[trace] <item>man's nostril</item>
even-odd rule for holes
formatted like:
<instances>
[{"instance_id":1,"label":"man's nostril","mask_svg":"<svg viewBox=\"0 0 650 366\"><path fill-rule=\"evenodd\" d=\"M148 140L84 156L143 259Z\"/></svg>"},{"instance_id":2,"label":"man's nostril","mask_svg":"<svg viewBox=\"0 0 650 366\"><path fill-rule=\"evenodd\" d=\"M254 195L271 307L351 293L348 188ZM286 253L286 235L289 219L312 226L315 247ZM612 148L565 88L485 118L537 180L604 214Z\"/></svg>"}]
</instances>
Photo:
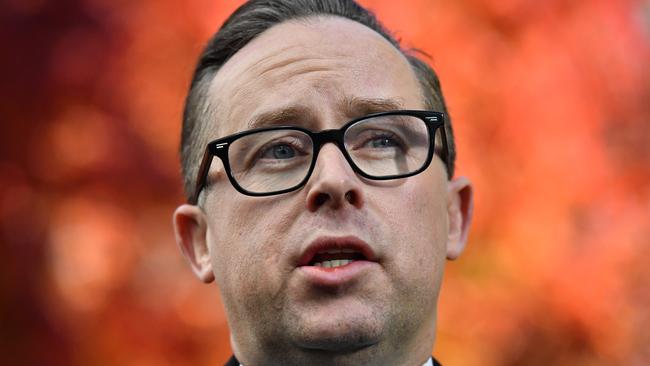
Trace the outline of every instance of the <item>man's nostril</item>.
<instances>
[{"instance_id":1,"label":"man's nostril","mask_svg":"<svg viewBox=\"0 0 650 366\"><path fill-rule=\"evenodd\" d=\"M315 199L315 202L317 206L321 206L326 203L329 198L329 197L327 194L323 193L319 193Z\"/></svg>"}]
</instances>

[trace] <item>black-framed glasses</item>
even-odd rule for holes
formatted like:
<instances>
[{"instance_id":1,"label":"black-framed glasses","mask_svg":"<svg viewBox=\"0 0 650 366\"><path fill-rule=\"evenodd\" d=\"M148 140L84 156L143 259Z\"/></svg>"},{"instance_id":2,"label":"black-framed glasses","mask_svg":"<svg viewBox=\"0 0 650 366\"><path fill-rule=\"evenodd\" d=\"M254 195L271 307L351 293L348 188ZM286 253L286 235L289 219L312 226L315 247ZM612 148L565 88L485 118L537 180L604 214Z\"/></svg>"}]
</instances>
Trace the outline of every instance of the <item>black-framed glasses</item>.
<instances>
[{"instance_id":1,"label":"black-framed glasses","mask_svg":"<svg viewBox=\"0 0 650 366\"><path fill-rule=\"evenodd\" d=\"M371 114L352 120L339 129L333 129L314 132L297 126L283 126L254 129L233 134L208 143L199 169L196 187L189 203L196 204L201 191L206 185L207 176L214 156L220 158L230 182L237 191L250 196L266 196L284 193L299 189L307 182L313 170L321 147L328 142L337 146L356 174L371 180L388 180L413 176L425 170L429 165L435 152L444 162L449 173L448 158L449 153L444 126L444 113L430 111L400 110Z\"/></svg>"}]
</instances>

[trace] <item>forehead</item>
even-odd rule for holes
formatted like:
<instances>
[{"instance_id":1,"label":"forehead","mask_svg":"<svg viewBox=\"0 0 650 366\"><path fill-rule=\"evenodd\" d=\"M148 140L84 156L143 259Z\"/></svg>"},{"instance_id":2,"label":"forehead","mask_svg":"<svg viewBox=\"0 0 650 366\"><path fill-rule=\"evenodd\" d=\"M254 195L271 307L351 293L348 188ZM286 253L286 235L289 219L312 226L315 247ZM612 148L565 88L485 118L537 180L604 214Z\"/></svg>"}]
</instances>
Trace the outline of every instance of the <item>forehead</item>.
<instances>
[{"instance_id":1,"label":"forehead","mask_svg":"<svg viewBox=\"0 0 650 366\"><path fill-rule=\"evenodd\" d=\"M368 101L367 106L386 104L411 109L422 108L422 95L415 75L407 60L398 50L379 34L359 23L339 17L316 17L285 22L272 27L251 41L223 65L210 84L208 99L215 112L215 120L210 128L212 136L222 136L249 128L256 116L285 109L303 111L307 120L314 124L327 120L332 121L355 117L363 108L349 108L351 101Z\"/></svg>"}]
</instances>

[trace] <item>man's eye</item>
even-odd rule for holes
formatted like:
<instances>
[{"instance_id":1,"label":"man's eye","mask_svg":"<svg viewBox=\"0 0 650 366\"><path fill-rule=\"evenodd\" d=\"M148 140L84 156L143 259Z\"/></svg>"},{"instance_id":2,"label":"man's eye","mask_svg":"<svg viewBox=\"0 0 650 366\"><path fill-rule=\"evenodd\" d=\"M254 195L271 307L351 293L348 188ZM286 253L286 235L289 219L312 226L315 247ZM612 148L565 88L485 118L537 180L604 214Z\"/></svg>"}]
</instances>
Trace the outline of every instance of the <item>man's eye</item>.
<instances>
[{"instance_id":1,"label":"man's eye","mask_svg":"<svg viewBox=\"0 0 650 366\"><path fill-rule=\"evenodd\" d=\"M371 132L365 135L368 135L359 142L361 143L356 146L361 149L391 149L400 148L404 146L402 141L397 135L384 131L380 132Z\"/></svg>"},{"instance_id":2,"label":"man's eye","mask_svg":"<svg viewBox=\"0 0 650 366\"><path fill-rule=\"evenodd\" d=\"M378 148L376 149L386 148L390 148L399 146L399 143L393 139L389 137L378 137L367 142L366 145L372 148Z\"/></svg>"},{"instance_id":3,"label":"man's eye","mask_svg":"<svg viewBox=\"0 0 650 366\"><path fill-rule=\"evenodd\" d=\"M272 146L265 149L261 155L260 153L260 158L265 159L290 159L295 157L296 153L295 149L291 146L287 144L278 144L273 146Z\"/></svg>"}]
</instances>

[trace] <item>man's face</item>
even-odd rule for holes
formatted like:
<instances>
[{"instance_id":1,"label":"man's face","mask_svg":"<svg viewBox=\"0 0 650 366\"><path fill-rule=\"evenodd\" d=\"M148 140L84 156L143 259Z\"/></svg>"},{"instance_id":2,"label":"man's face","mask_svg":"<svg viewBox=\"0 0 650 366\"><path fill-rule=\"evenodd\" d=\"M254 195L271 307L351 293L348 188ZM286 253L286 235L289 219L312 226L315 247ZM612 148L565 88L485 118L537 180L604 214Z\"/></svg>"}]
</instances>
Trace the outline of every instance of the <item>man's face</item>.
<instances>
[{"instance_id":1,"label":"man's face","mask_svg":"<svg viewBox=\"0 0 650 366\"><path fill-rule=\"evenodd\" d=\"M306 185L297 191L268 197L250 197L237 192L230 184L218 159L214 159L209 176L210 187L204 190L202 219L205 223L206 262L199 261L198 267L211 269L220 289L232 334L233 347L243 363L266 364L272 359L301 362L333 352L346 356L336 361L363 361L375 356L388 354L403 358L402 351L430 353L434 337L437 299L447 250L449 219L448 183L443 162L436 157L429 168L419 175L392 181L370 181L357 176L334 144L326 144L321 150L313 173ZM394 109L425 109L418 82L406 59L380 35L360 24L340 18L329 17L282 23L264 32L232 57L217 74L212 82L209 95L217 116L211 129L214 138L268 124L298 125L315 131L338 128L351 119L370 113ZM357 261L345 266L326 269L315 264L338 251L349 252ZM383 360L394 364L387 355Z\"/></svg>"}]
</instances>

